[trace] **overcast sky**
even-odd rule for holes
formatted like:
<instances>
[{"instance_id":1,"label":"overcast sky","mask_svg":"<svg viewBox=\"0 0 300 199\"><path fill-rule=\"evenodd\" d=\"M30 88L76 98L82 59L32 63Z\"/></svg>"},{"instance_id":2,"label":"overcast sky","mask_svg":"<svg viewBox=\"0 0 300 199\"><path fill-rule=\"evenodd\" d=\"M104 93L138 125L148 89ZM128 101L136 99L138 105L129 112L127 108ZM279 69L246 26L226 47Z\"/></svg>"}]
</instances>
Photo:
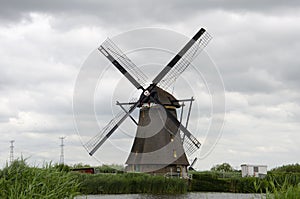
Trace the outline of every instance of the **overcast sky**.
<instances>
[{"instance_id":1,"label":"overcast sky","mask_svg":"<svg viewBox=\"0 0 300 199\"><path fill-rule=\"evenodd\" d=\"M95 1L65 1L58 0L48 1L27 1L1 0L0 15L0 162L2 167L9 158L10 140L15 140L15 158L22 156L34 164L40 164L44 161L58 162L60 153L60 136L65 136L65 163L72 164L81 162L94 165L110 162L124 164L112 157L100 162L89 156L82 146L74 124L72 105L75 82L84 62L105 39L133 29L148 27L156 27L173 31L191 37L200 27L205 27L213 37L205 52L217 66L224 83L226 100L226 115L222 134L212 152L197 162L196 168L201 170L210 169L213 165L227 162L238 169L242 163L265 164L271 168L285 164L299 163L300 145L300 37L300 2L296 1L239 1L235 0L221 1L200 1L196 0L186 1ZM96 106L98 114L106 114L107 106ZM198 137L203 143L205 138L200 132ZM110 80L115 81L113 75Z\"/></svg>"}]
</instances>

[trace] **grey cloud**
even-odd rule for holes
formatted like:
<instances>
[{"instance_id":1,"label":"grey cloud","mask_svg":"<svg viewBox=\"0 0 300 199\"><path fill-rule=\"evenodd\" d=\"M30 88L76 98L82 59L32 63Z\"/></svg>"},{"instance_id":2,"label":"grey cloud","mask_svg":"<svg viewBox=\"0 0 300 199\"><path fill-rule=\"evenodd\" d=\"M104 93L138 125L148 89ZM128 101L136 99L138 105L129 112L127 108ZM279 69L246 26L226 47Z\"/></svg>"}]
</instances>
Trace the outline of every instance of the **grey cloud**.
<instances>
[{"instance_id":1,"label":"grey cloud","mask_svg":"<svg viewBox=\"0 0 300 199\"><path fill-rule=\"evenodd\" d=\"M205 2L194 0L187 2L178 0L174 1L169 0L162 3L161 1L149 1L143 2L135 0L127 1L99 1L93 0L88 2L79 0L71 1L59 1L59 0L43 2L35 0L18 1L14 0L2 0L0 12L2 19L11 20L9 21L22 19L31 12L44 13L66 18L69 16L75 17L79 14L88 16L89 15L96 16L104 23L120 24L128 21L131 23L135 21L147 21L149 20L159 22L183 20L188 17L193 17L194 13L199 13L214 10L220 10L242 12L275 12L285 10L293 10L300 5L299 1L293 0L288 2L266 0L262 2L257 0L249 2L234 0L226 1L222 0L218 1L209 1Z\"/></svg>"},{"instance_id":2,"label":"grey cloud","mask_svg":"<svg viewBox=\"0 0 300 199\"><path fill-rule=\"evenodd\" d=\"M274 80L274 78L265 71L257 70L253 70L249 69L251 70L243 73L237 73L232 75L228 75L224 77L225 84L227 89L230 91L234 91L251 93L262 92L270 93L282 88L282 83L279 81Z\"/></svg>"}]
</instances>

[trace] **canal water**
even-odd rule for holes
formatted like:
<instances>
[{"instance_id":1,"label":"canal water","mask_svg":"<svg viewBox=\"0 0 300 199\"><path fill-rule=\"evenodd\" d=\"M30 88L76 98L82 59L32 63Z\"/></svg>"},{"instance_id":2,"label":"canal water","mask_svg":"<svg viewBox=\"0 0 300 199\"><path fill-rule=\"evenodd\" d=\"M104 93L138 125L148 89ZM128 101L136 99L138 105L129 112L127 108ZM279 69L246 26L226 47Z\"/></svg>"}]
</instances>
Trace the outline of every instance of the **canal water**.
<instances>
[{"instance_id":1,"label":"canal water","mask_svg":"<svg viewBox=\"0 0 300 199\"><path fill-rule=\"evenodd\" d=\"M189 192L191 193L176 195L161 195L141 194L128 194L102 195L95 195L79 196L75 198L77 199L260 199L265 198L260 194L250 194L230 193L213 193L193 192Z\"/></svg>"}]
</instances>

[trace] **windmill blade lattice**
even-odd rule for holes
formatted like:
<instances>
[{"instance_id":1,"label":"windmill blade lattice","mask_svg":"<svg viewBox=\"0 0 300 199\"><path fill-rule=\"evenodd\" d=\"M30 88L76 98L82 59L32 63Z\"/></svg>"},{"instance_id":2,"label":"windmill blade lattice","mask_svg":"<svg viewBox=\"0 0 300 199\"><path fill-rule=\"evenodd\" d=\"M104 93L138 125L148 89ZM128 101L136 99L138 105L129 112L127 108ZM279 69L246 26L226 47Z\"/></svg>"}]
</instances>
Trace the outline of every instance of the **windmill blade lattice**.
<instances>
[{"instance_id":1,"label":"windmill blade lattice","mask_svg":"<svg viewBox=\"0 0 300 199\"><path fill-rule=\"evenodd\" d=\"M202 36L199 39L199 40L194 43L190 48L181 58L175 65L165 76L157 85L161 88L165 89L165 90L169 88L170 84L171 86L176 80L185 70L190 64L198 55L201 51L205 48L212 38L210 34L206 32L204 32Z\"/></svg>"},{"instance_id":2,"label":"windmill blade lattice","mask_svg":"<svg viewBox=\"0 0 300 199\"><path fill-rule=\"evenodd\" d=\"M84 145L85 147L88 151L91 154L93 150L94 150L97 145L105 136L117 123L120 119L126 115L126 112L122 111L121 111L115 116L116 117L112 119L98 134L92 138Z\"/></svg>"},{"instance_id":3,"label":"windmill blade lattice","mask_svg":"<svg viewBox=\"0 0 300 199\"><path fill-rule=\"evenodd\" d=\"M200 147L199 145L199 147L194 143L199 141L195 138L195 137L191 135L191 136L187 138L189 139L184 139L183 144L184 149L187 155L190 156L197 151Z\"/></svg>"},{"instance_id":4,"label":"windmill blade lattice","mask_svg":"<svg viewBox=\"0 0 300 199\"><path fill-rule=\"evenodd\" d=\"M117 46L111 39L107 38L101 45L101 47L105 49L110 55L124 67L130 75L134 77L134 78L141 86L145 87L147 86L146 81L147 83L148 78L142 71L142 70L137 67L121 50L121 49L117 47Z\"/></svg>"},{"instance_id":5,"label":"windmill blade lattice","mask_svg":"<svg viewBox=\"0 0 300 199\"><path fill-rule=\"evenodd\" d=\"M86 148L90 155L93 155L98 149L119 126L130 114L136 108L138 104L138 102L136 102L134 105L126 107L127 108L123 107L125 110L123 110L117 113L115 117L96 135L89 140L84 146ZM136 101L136 100L137 99L133 100L131 101Z\"/></svg>"}]
</instances>

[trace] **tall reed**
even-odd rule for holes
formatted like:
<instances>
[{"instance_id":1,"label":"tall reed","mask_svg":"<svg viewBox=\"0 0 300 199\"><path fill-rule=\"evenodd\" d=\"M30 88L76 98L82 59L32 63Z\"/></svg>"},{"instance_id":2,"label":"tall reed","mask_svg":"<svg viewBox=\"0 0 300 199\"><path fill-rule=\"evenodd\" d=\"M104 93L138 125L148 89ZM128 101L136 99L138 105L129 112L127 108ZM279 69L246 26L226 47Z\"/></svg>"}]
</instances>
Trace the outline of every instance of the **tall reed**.
<instances>
[{"instance_id":1,"label":"tall reed","mask_svg":"<svg viewBox=\"0 0 300 199\"><path fill-rule=\"evenodd\" d=\"M78 189L79 185L78 181L75 176L71 173L59 170L59 168L55 167L50 164L45 165L43 168L30 167L26 164L25 160L18 160L13 162L10 166L7 165L0 173L0 198L26 199L39 198L49 199L56 198L74 198L74 196L78 194Z\"/></svg>"},{"instance_id":2,"label":"tall reed","mask_svg":"<svg viewBox=\"0 0 300 199\"><path fill-rule=\"evenodd\" d=\"M186 180L182 179L174 178L166 178L162 176L152 176L147 174L137 173L126 173L124 174L97 174L93 175L83 174L77 174L79 179L81 183L80 188L80 192L84 194L106 194L141 193L162 194L166 194L187 193L187 184Z\"/></svg>"},{"instance_id":3,"label":"tall reed","mask_svg":"<svg viewBox=\"0 0 300 199\"><path fill-rule=\"evenodd\" d=\"M299 199L300 197L300 183L296 184L297 185L293 184L293 177L289 175L286 175L284 180L283 183L278 183L278 182L275 178L271 177L270 176L269 187L266 192L266 199Z\"/></svg>"}]
</instances>

